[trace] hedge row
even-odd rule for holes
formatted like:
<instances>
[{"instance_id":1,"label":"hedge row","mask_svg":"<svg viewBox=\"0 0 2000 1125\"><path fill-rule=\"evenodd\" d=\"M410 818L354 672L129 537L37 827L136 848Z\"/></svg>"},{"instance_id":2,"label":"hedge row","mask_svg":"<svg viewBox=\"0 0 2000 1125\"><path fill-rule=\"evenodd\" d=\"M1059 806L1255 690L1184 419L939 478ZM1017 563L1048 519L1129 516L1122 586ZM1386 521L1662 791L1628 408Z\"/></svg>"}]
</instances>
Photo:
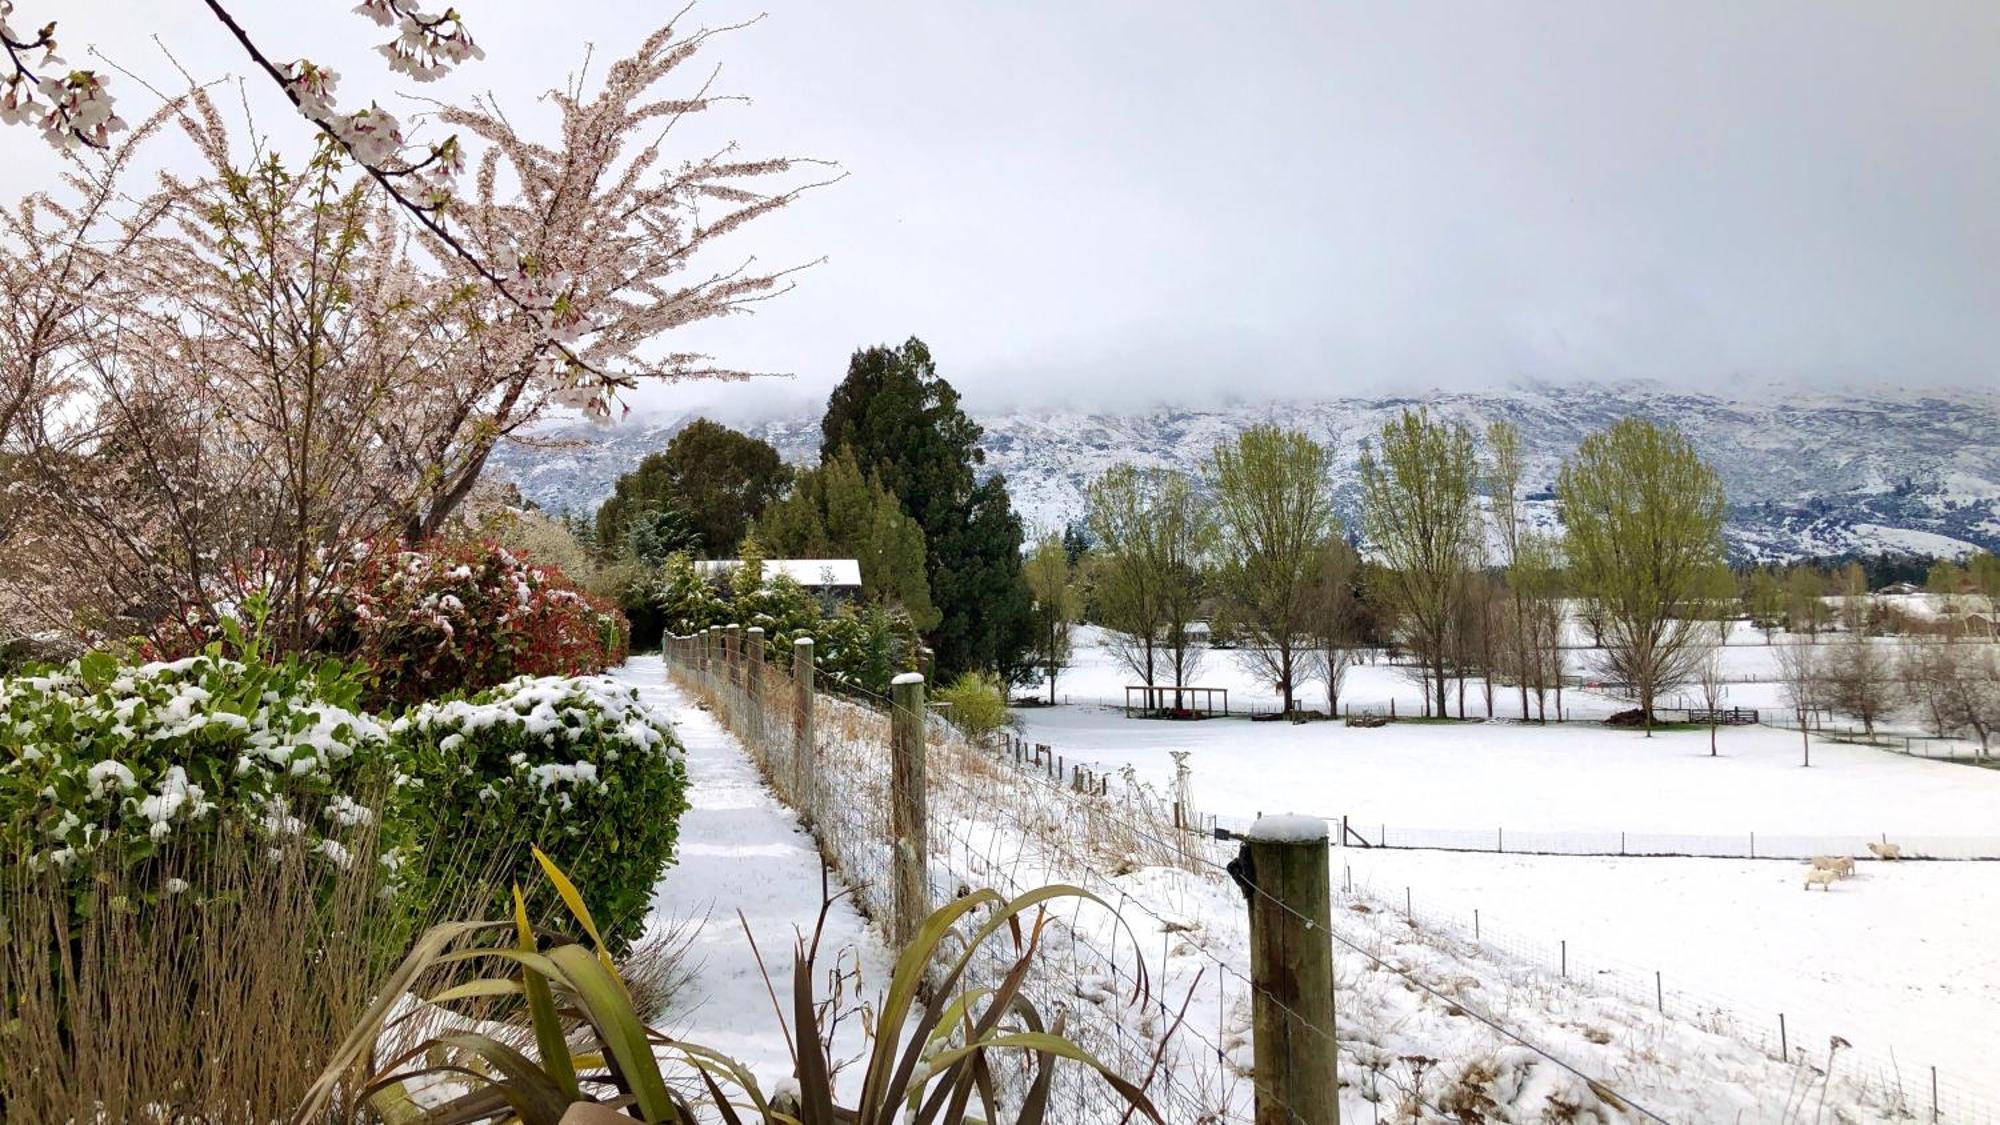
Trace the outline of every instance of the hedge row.
<instances>
[{"instance_id":1,"label":"hedge row","mask_svg":"<svg viewBox=\"0 0 2000 1125\"><path fill-rule=\"evenodd\" d=\"M471 893L505 898L510 880L536 886L527 846L537 844L563 864L621 942L638 935L652 887L673 858L678 817L685 808L685 770L669 725L640 705L633 690L605 677L520 677L464 699L429 703L387 721L362 709L365 674L332 662L231 660L212 654L133 667L95 653L63 668L0 680L0 854L85 880L108 865L131 874L151 897L187 892L178 879L148 883L145 873L198 869L203 850L247 834L262 847L303 847L333 869L374 861L387 890L411 896L418 906Z\"/></svg>"}]
</instances>

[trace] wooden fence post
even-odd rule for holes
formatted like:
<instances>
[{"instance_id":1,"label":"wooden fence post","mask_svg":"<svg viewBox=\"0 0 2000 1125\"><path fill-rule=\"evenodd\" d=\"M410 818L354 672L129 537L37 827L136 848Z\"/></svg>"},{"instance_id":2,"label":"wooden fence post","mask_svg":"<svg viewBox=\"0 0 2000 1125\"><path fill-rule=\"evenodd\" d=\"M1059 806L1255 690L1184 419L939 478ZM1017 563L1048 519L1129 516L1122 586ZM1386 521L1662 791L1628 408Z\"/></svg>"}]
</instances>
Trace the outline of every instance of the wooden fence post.
<instances>
[{"instance_id":1,"label":"wooden fence post","mask_svg":"<svg viewBox=\"0 0 2000 1125\"><path fill-rule=\"evenodd\" d=\"M764 740L766 736L764 721L764 671L766 660L765 629L753 625L746 631L744 652L746 709L745 724L749 740L760 758L765 757Z\"/></svg>"},{"instance_id":2,"label":"wooden fence post","mask_svg":"<svg viewBox=\"0 0 2000 1125\"><path fill-rule=\"evenodd\" d=\"M1307 817L1261 816L1244 837L1243 850L1230 869L1249 900L1256 1125L1337 1125L1339 1119L1334 1030L1334 989L1330 927L1330 854L1326 821Z\"/></svg>"},{"instance_id":3,"label":"wooden fence post","mask_svg":"<svg viewBox=\"0 0 2000 1125\"><path fill-rule=\"evenodd\" d=\"M741 659L741 625L731 623L724 628L724 655L728 685L733 689L739 687L741 683L740 663Z\"/></svg>"},{"instance_id":4,"label":"wooden fence post","mask_svg":"<svg viewBox=\"0 0 2000 1125\"><path fill-rule=\"evenodd\" d=\"M925 753L925 680L921 673L898 674L892 681L892 711L890 801L894 898L893 945L900 949L909 944L930 912L927 866L928 858Z\"/></svg>"},{"instance_id":5,"label":"wooden fence post","mask_svg":"<svg viewBox=\"0 0 2000 1125\"><path fill-rule=\"evenodd\" d=\"M800 637L794 640L793 673L796 699L794 713L794 781L797 797L797 808L810 827L814 826L817 803L816 750L814 716L815 683L814 640L810 637Z\"/></svg>"}]
</instances>

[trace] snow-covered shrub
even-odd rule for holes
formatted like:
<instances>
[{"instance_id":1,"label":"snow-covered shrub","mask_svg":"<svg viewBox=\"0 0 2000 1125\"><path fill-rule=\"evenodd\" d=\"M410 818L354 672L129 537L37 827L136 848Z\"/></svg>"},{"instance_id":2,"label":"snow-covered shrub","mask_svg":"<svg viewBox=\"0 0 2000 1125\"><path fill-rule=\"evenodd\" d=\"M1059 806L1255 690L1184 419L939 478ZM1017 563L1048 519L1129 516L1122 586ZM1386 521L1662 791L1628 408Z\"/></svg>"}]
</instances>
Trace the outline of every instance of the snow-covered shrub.
<instances>
[{"instance_id":1,"label":"snow-covered shrub","mask_svg":"<svg viewBox=\"0 0 2000 1125\"><path fill-rule=\"evenodd\" d=\"M353 837L364 832L375 841L377 806L388 787L387 730L357 707L361 684L349 670L332 663L234 661L206 655L165 663L123 667L109 655L94 652L58 670L0 680L0 840L6 854L40 870L125 869L163 858L170 849L182 869L227 828L251 827L257 839L300 846L336 867L353 862Z\"/></svg>"},{"instance_id":2,"label":"snow-covered shrub","mask_svg":"<svg viewBox=\"0 0 2000 1125\"><path fill-rule=\"evenodd\" d=\"M363 548L340 570L326 619L322 649L361 662L371 670L370 697L381 702L408 705L450 693L479 690L519 676L595 674L624 660L628 640L623 617L578 589L559 571L535 564L491 543L432 544L419 551L379 543Z\"/></svg>"},{"instance_id":3,"label":"snow-covered shrub","mask_svg":"<svg viewBox=\"0 0 2000 1125\"><path fill-rule=\"evenodd\" d=\"M427 703L407 712L392 728L393 748L407 779L401 793L408 823L418 839L456 838L473 841L481 852L497 858L500 877L487 905L490 917L506 917L510 882L539 887L529 845L538 846L570 872L607 934L620 947L640 932L655 882L674 859L679 816L685 811L687 782L681 751L666 722L645 709L632 689L606 677L521 677L466 699ZM416 876L428 883L426 901L456 902L467 874L457 866ZM553 900L534 904L544 912L554 908Z\"/></svg>"},{"instance_id":4,"label":"snow-covered shrub","mask_svg":"<svg viewBox=\"0 0 2000 1125\"><path fill-rule=\"evenodd\" d=\"M480 690L520 675L592 675L624 661L629 637L624 617L611 605L587 594L554 567L541 565L488 541L434 542L412 550L389 540L357 544L344 557L326 561L324 578L314 585L303 645L316 654L357 663L366 670L364 701L375 707L406 706L449 694ZM205 608L189 608L157 627L145 654L170 660L220 646L229 655L293 646L267 632L263 622L270 606L283 599L268 576L248 578L223 600L235 616L219 621Z\"/></svg>"}]
</instances>

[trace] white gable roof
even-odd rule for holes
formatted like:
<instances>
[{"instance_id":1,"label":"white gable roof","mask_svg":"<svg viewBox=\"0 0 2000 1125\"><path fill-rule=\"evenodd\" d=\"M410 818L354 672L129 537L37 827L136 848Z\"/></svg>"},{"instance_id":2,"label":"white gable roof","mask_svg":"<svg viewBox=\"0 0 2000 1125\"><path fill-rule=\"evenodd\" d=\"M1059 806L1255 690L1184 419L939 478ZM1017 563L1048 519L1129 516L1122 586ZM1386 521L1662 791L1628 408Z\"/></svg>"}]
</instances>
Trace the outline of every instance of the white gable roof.
<instances>
[{"instance_id":1,"label":"white gable roof","mask_svg":"<svg viewBox=\"0 0 2000 1125\"><path fill-rule=\"evenodd\" d=\"M859 563L853 559L766 559L763 564L765 576L784 575L801 586L810 587L859 588L862 584ZM706 576L735 570L742 564L739 559L701 560L695 564L698 573Z\"/></svg>"}]
</instances>

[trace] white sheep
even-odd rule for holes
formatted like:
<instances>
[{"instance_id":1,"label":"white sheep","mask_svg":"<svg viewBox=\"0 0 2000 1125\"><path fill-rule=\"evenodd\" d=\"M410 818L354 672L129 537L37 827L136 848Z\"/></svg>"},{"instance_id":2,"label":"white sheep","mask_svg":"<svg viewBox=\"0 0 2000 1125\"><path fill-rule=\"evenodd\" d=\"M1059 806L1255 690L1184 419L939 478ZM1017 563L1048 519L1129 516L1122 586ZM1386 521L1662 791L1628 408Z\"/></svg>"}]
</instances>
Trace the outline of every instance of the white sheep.
<instances>
[{"instance_id":1,"label":"white sheep","mask_svg":"<svg viewBox=\"0 0 2000 1125\"><path fill-rule=\"evenodd\" d=\"M1813 885L1819 885L1829 891L1837 877L1834 871L1829 868L1812 867L1806 874L1804 888L1809 891Z\"/></svg>"},{"instance_id":2,"label":"white sheep","mask_svg":"<svg viewBox=\"0 0 2000 1125\"><path fill-rule=\"evenodd\" d=\"M1854 862L1852 858L1847 856L1817 856L1812 858L1811 865L1814 869L1833 871L1842 878L1848 878L1853 876L1855 872Z\"/></svg>"},{"instance_id":3,"label":"white sheep","mask_svg":"<svg viewBox=\"0 0 2000 1125\"><path fill-rule=\"evenodd\" d=\"M1870 842L1867 846L1871 853L1881 860L1901 860L1900 844L1883 842L1883 843Z\"/></svg>"}]
</instances>

